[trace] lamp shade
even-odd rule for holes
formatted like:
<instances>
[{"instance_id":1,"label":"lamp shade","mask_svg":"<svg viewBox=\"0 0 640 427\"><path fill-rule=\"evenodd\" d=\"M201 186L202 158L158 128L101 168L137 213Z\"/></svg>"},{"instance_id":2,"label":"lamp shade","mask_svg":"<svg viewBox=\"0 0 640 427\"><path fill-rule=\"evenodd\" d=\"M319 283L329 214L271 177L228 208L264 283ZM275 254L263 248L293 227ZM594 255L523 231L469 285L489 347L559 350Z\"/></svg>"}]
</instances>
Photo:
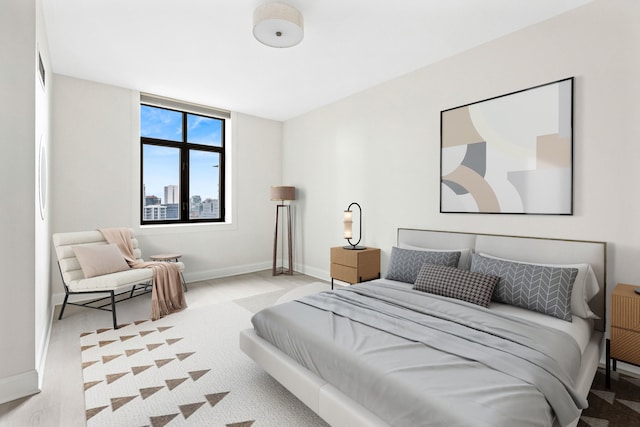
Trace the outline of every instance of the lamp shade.
<instances>
[{"instance_id":1,"label":"lamp shade","mask_svg":"<svg viewBox=\"0 0 640 427\"><path fill-rule=\"evenodd\" d=\"M295 200L295 186L272 186L270 192L271 200L278 201L291 200Z\"/></svg>"},{"instance_id":2,"label":"lamp shade","mask_svg":"<svg viewBox=\"0 0 640 427\"><path fill-rule=\"evenodd\" d=\"M276 2L263 4L255 9L253 19L253 33L255 38L260 42L270 47L283 48L295 46L302 41L304 35L303 28L303 18L300 12L295 8L284 3Z\"/></svg>"},{"instance_id":3,"label":"lamp shade","mask_svg":"<svg viewBox=\"0 0 640 427\"><path fill-rule=\"evenodd\" d=\"M351 239L352 237L352 227L353 223L352 216L352 211L348 210L344 212L344 218L343 222L344 226L344 238L347 239Z\"/></svg>"}]
</instances>

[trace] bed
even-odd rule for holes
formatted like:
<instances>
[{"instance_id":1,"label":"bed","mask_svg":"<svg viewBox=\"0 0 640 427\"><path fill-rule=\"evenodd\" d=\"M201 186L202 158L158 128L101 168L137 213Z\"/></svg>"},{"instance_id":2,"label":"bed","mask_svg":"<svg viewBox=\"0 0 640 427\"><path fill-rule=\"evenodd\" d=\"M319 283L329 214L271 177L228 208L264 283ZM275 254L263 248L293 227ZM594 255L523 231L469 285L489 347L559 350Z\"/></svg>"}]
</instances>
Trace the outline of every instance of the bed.
<instances>
[{"instance_id":1,"label":"bed","mask_svg":"<svg viewBox=\"0 0 640 427\"><path fill-rule=\"evenodd\" d=\"M602 355L605 312L606 243L408 229L398 229L396 246L391 249L389 266L384 278L334 291L307 296L263 310L252 318L254 328L240 333L240 349L332 426L435 426L474 425L498 426L529 425L567 426L576 425ZM553 295L538 296L523 304L534 304L526 310L519 300L510 300L507 286L507 304L486 300L499 291L525 270L528 280L554 282ZM457 285L428 288L443 281ZM535 304L540 299L544 300L541 313Z\"/></svg>"}]
</instances>

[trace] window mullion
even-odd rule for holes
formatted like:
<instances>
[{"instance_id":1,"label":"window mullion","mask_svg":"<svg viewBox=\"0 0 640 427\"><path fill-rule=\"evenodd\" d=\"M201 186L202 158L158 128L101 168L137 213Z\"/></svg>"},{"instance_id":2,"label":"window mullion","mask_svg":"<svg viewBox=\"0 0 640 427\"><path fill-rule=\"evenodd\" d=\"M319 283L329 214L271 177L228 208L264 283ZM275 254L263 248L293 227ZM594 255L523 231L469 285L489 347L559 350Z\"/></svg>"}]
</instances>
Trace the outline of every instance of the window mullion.
<instances>
[{"instance_id":1,"label":"window mullion","mask_svg":"<svg viewBox=\"0 0 640 427\"><path fill-rule=\"evenodd\" d=\"M190 217L189 210L190 210L189 191L189 153L188 144L187 114L183 112L183 138L181 150L181 186L180 184L181 214L180 216L182 221L188 221Z\"/></svg>"}]
</instances>

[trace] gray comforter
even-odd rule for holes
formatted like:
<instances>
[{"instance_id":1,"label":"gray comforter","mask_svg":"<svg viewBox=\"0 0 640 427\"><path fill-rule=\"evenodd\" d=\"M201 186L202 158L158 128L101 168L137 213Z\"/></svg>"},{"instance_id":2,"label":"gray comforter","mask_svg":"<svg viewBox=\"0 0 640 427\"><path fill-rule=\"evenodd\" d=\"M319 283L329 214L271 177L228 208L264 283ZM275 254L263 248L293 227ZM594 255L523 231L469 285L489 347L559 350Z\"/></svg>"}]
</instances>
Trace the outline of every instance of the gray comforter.
<instances>
[{"instance_id":1,"label":"gray comforter","mask_svg":"<svg viewBox=\"0 0 640 427\"><path fill-rule=\"evenodd\" d=\"M257 334L270 342L390 424L400 426L440 425L532 426L552 426L555 416L560 425L568 425L588 403L574 392L573 383L580 365L580 351L576 342L565 333L504 315L499 315L481 307L384 283L365 284L309 296L261 311L252 320Z\"/></svg>"}]
</instances>

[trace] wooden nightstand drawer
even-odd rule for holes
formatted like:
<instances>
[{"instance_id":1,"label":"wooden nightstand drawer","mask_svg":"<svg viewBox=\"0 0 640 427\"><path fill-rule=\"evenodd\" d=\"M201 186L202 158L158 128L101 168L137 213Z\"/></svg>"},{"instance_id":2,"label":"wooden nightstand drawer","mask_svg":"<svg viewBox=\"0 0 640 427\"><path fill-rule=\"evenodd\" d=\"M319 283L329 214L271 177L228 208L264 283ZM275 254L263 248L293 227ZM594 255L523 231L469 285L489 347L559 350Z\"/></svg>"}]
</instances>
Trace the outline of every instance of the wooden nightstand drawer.
<instances>
[{"instance_id":1,"label":"wooden nightstand drawer","mask_svg":"<svg viewBox=\"0 0 640 427\"><path fill-rule=\"evenodd\" d=\"M640 332L632 331L611 326L610 336L610 357L623 361L638 365L640 365Z\"/></svg>"},{"instance_id":2,"label":"wooden nightstand drawer","mask_svg":"<svg viewBox=\"0 0 640 427\"><path fill-rule=\"evenodd\" d=\"M341 247L332 247L331 250L331 263L333 263L356 268L358 265L359 253L360 251L352 250L348 250Z\"/></svg>"},{"instance_id":3,"label":"wooden nightstand drawer","mask_svg":"<svg viewBox=\"0 0 640 427\"><path fill-rule=\"evenodd\" d=\"M332 278L345 282L353 284L359 282L358 271L356 268L338 264L332 262L330 273Z\"/></svg>"},{"instance_id":4,"label":"wooden nightstand drawer","mask_svg":"<svg viewBox=\"0 0 640 427\"><path fill-rule=\"evenodd\" d=\"M640 295L635 293L636 286L623 284L619 284L614 290L611 295L611 325L617 327L630 330L634 330L640 332Z\"/></svg>"}]
</instances>

